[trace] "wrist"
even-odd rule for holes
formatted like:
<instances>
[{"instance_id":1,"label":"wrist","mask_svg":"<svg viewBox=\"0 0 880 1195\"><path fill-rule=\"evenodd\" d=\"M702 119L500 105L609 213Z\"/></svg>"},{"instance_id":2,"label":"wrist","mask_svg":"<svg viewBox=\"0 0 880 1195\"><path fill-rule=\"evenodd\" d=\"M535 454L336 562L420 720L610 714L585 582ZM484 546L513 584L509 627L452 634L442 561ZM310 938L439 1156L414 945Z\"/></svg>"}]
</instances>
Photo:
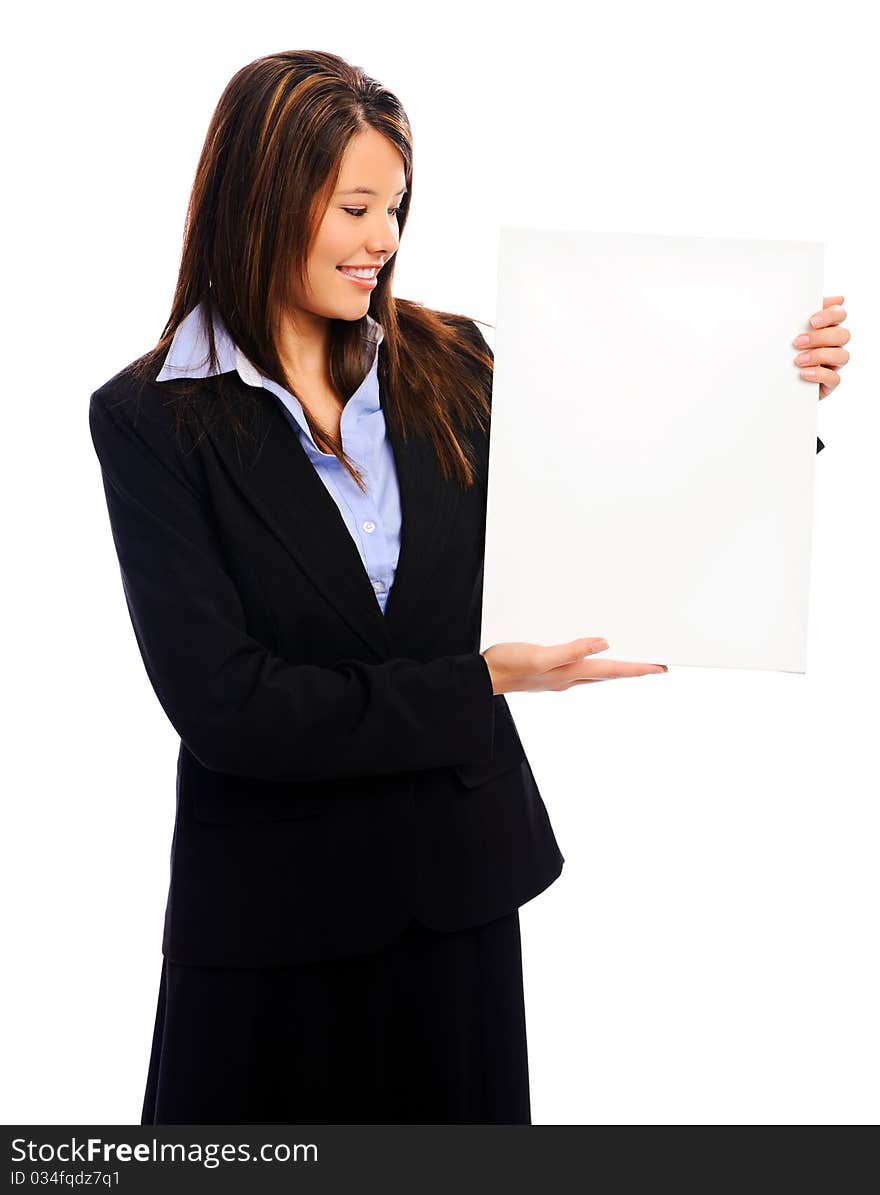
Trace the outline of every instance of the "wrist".
<instances>
[{"instance_id":1,"label":"wrist","mask_svg":"<svg viewBox=\"0 0 880 1195\"><path fill-rule=\"evenodd\" d=\"M485 663L489 676L493 696L498 695L500 691L500 680L496 671L494 671L487 657L484 653L480 653Z\"/></svg>"}]
</instances>

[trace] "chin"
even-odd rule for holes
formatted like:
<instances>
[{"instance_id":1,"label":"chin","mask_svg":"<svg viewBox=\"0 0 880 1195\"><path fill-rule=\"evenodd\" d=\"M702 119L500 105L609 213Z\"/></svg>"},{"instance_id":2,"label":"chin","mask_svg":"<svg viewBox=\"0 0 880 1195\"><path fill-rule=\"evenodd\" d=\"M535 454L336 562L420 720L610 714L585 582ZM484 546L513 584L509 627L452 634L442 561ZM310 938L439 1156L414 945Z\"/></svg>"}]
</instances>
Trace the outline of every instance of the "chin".
<instances>
[{"instance_id":1,"label":"chin","mask_svg":"<svg viewBox=\"0 0 880 1195\"><path fill-rule=\"evenodd\" d=\"M354 302L346 306L345 314L342 314L338 317L350 320L362 319L365 313L369 311L370 301L370 294L364 294L363 299L358 302Z\"/></svg>"},{"instance_id":2,"label":"chin","mask_svg":"<svg viewBox=\"0 0 880 1195\"><path fill-rule=\"evenodd\" d=\"M329 320L342 320L352 322L363 318L364 314L369 311L369 295L364 295L365 302L351 302L343 306L337 303L333 304L328 303L325 307L318 306L307 309L313 316Z\"/></svg>"},{"instance_id":3,"label":"chin","mask_svg":"<svg viewBox=\"0 0 880 1195\"><path fill-rule=\"evenodd\" d=\"M338 312L331 318L353 322L362 319L369 309L369 305L366 305L364 310L356 311L349 309L344 312Z\"/></svg>"}]
</instances>

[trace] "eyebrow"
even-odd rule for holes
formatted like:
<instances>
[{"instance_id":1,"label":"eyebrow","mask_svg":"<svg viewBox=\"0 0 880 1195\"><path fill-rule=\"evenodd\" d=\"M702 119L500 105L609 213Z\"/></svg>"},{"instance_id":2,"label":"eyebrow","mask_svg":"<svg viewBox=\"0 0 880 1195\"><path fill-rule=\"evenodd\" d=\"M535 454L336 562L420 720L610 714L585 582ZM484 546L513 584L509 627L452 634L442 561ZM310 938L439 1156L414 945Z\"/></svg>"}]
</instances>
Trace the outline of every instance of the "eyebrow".
<instances>
[{"instance_id":1,"label":"eyebrow","mask_svg":"<svg viewBox=\"0 0 880 1195\"><path fill-rule=\"evenodd\" d=\"M356 193L377 196L378 192L366 187L361 186L345 190L341 190L336 193L341 195ZM406 188L404 188L394 194L398 195L402 195L406 193Z\"/></svg>"}]
</instances>

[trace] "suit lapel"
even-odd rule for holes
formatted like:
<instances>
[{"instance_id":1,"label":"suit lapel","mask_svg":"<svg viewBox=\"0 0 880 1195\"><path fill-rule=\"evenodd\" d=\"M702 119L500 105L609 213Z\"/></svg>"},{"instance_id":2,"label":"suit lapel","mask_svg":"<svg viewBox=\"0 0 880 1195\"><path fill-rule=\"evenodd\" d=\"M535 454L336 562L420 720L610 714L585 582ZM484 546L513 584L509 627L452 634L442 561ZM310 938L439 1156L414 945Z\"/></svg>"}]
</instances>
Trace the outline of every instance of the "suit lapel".
<instances>
[{"instance_id":1,"label":"suit lapel","mask_svg":"<svg viewBox=\"0 0 880 1195\"><path fill-rule=\"evenodd\" d=\"M430 442L413 435L405 442L386 418L386 431L394 456L402 510L401 545L394 582L386 605L385 620L392 637L397 640L396 632L420 618L419 601L425 586L440 558L451 528L461 491L456 481L443 479L434 449Z\"/></svg>"},{"instance_id":2,"label":"suit lapel","mask_svg":"<svg viewBox=\"0 0 880 1195\"><path fill-rule=\"evenodd\" d=\"M248 391L248 402L258 404L254 443L243 452L225 421L217 417L206 421L206 430L235 485L317 587L365 644L383 660L394 655L395 628L405 629L408 620L418 617L417 601L448 534L458 489L457 482L443 480L431 443L412 437L405 443L387 421L386 428L395 461L402 511L401 549L394 581L383 615L357 549L336 504L322 482L274 394L245 385L235 374L226 376L226 386ZM212 391L216 379L207 380Z\"/></svg>"}]
</instances>

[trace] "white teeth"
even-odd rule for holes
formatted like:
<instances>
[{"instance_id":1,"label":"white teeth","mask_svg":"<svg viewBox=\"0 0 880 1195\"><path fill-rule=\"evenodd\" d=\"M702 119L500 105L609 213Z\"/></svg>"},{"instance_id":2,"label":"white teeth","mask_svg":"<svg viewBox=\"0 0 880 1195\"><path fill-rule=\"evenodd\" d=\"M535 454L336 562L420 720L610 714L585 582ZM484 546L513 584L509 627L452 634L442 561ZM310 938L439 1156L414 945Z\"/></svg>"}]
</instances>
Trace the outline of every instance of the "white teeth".
<instances>
[{"instance_id":1,"label":"white teeth","mask_svg":"<svg viewBox=\"0 0 880 1195\"><path fill-rule=\"evenodd\" d=\"M360 278L369 279L374 278L377 272L376 268L370 269L356 269L340 267L340 271L351 276Z\"/></svg>"}]
</instances>

